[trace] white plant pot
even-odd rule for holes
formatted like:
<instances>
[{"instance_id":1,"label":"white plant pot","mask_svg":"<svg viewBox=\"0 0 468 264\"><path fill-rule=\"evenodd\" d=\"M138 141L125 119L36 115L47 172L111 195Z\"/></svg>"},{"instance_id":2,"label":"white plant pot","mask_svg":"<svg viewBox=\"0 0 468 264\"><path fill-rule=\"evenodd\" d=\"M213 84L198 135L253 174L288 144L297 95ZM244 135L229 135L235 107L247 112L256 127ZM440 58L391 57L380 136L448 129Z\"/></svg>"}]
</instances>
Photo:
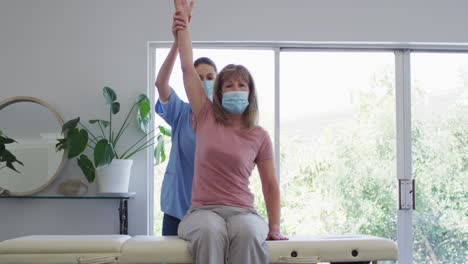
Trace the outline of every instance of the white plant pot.
<instances>
[{"instance_id":1,"label":"white plant pot","mask_svg":"<svg viewBox=\"0 0 468 264\"><path fill-rule=\"evenodd\" d=\"M114 159L109 165L102 167L96 168L96 175L98 186L98 192L103 193L127 193L129 190L129 183L131 171L133 160L123 159Z\"/></svg>"}]
</instances>

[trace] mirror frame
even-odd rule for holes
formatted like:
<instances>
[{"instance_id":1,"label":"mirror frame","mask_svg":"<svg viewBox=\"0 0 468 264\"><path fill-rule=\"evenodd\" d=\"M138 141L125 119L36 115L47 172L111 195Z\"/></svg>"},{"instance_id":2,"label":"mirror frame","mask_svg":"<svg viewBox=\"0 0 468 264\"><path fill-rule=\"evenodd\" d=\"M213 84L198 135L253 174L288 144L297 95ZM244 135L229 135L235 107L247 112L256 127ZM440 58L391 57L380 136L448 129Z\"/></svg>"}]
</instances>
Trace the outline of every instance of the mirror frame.
<instances>
[{"instance_id":1,"label":"mirror frame","mask_svg":"<svg viewBox=\"0 0 468 264\"><path fill-rule=\"evenodd\" d=\"M55 117L59 123L60 127L62 127L64 123L63 119L55 109L47 103L37 98L28 96L16 96L14 97L8 98L0 102L0 112L4 108L15 103L24 102L30 102L38 104L44 107L52 113ZM10 196L26 196L40 192L47 188L57 177L63 169L65 164L66 158L66 153L67 152L63 151L62 159L59 165L54 174L50 177L48 181L43 184L35 189L25 192L15 192L10 190Z\"/></svg>"}]
</instances>

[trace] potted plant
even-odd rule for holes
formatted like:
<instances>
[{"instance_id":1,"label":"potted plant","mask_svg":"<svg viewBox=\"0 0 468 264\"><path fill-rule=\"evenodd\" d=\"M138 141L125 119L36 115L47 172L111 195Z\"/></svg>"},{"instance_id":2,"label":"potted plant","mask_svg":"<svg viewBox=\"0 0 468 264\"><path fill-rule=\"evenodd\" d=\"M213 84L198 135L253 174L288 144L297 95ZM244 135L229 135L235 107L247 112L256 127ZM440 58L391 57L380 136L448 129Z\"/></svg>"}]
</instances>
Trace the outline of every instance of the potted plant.
<instances>
[{"instance_id":1,"label":"potted plant","mask_svg":"<svg viewBox=\"0 0 468 264\"><path fill-rule=\"evenodd\" d=\"M7 136L0 130L0 169L7 167L14 171L18 173L21 173L12 165L16 162L22 165L24 164L16 158L10 151L6 149L6 145L9 144L16 142L14 139L10 138Z\"/></svg>"},{"instance_id":2,"label":"potted plant","mask_svg":"<svg viewBox=\"0 0 468 264\"><path fill-rule=\"evenodd\" d=\"M64 138L58 140L56 147L57 151L63 149L67 152L67 157L70 159L77 157L77 161L88 182L91 183L97 178L99 192L115 192L119 193L128 192L128 188L131 168L133 160L129 159L135 154L153 145L156 137L156 145L154 153L157 165L166 159L164 144L164 137L170 136L170 132L162 126L158 126L158 133L148 139L148 135L152 133L155 129L150 129L151 111L152 107L148 98L146 95L140 94L128 113L123 123L118 130L114 130L112 117L120 112L120 103L116 101L117 97L116 93L109 87L103 87L103 95L109 108L109 120L105 120L97 119L89 120L89 124L97 126L99 133L92 133L90 129L81 122L79 117L66 121L62 128L62 134L64 134ZM143 133L142 137L131 146L122 151L119 150L118 145L122 136L129 127L136 120L140 129ZM92 160L84 153L87 149L92 152Z\"/></svg>"}]
</instances>

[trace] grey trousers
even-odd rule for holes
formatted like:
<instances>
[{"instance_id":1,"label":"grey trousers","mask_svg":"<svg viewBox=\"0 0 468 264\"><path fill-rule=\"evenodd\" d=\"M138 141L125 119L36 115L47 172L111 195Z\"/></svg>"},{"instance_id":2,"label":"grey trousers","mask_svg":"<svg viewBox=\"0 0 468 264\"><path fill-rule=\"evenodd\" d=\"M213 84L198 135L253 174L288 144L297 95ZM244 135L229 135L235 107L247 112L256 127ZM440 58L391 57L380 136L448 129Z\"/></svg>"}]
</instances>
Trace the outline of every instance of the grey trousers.
<instances>
[{"instance_id":1,"label":"grey trousers","mask_svg":"<svg viewBox=\"0 0 468 264\"><path fill-rule=\"evenodd\" d=\"M257 214L256 211L242 208L227 206L202 206L204 207L192 208L186 213L179 226L178 231L179 237L188 241L189 252L192 255L193 263L200 264L221 264L225 263L234 264L267 264L269 260L268 248L265 241L268 233L268 226L264 219Z\"/></svg>"}]
</instances>

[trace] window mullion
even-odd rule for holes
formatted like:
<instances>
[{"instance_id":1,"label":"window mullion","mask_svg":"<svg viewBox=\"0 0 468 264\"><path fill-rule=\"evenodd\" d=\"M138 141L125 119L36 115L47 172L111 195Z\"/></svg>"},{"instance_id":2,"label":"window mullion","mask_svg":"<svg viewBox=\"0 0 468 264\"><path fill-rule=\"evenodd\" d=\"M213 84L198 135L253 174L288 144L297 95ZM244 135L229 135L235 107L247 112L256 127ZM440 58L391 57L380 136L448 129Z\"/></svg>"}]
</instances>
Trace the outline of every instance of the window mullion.
<instances>
[{"instance_id":1,"label":"window mullion","mask_svg":"<svg viewBox=\"0 0 468 264\"><path fill-rule=\"evenodd\" d=\"M411 101L410 54L409 50L395 51L395 65L396 87L396 117L397 149L397 180L411 180L412 176L411 161ZM412 210L403 210L399 209L397 217L397 232L399 263L404 264L411 264L413 261L413 243L412 220Z\"/></svg>"},{"instance_id":2,"label":"window mullion","mask_svg":"<svg viewBox=\"0 0 468 264\"><path fill-rule=\"evenodd\" d=\"M275 111L274 132L274 147L275 151L274 156L275 165L278 182L280 182L280 49L275 47L274 52L275 59L274 57L275 69L274 71L275 75L275 102L274 107Z\"/></svg>"}]
</instances>

